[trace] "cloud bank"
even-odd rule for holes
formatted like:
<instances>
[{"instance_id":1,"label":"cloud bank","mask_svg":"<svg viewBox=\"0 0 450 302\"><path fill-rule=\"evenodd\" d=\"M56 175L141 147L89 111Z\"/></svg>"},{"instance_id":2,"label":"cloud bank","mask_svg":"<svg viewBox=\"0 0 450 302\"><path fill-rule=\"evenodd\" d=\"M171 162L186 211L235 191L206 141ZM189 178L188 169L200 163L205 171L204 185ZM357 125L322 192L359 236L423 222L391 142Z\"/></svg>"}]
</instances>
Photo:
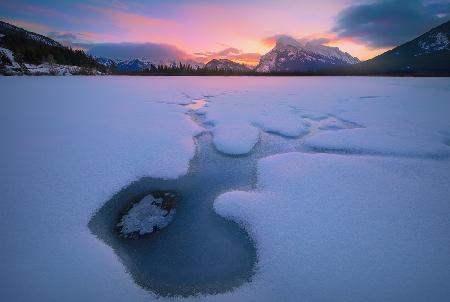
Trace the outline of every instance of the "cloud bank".
<instances>
[{"instance_id":1,"label":"cloud bank","mask_svg":"<svg viewBox=\"0 0 450 302\"><path fill-rule=\"evenodd\" d=\"M335 40L329 37L317 36L307 36L299 38L296 38L290 35L284 34L278 34L276 35L270 36L262 39L262 44L271 47L275 46L276 42L281 38L283 38L292 39L297 41L302 44L324 45L333 41Z\"/></svg>"},{"instance_id":2,"label":"cloud bank","mask_svg":"<svg viewBox=\"0 0 450 302\"><path fill-rule=\"evenodd\" d=\"M139 58L159 62L183 60L187 60L191 59L191 56L174 46L166 44L152 43L102 43L100 44L83 45L87 50L88 53L97 57L103 57L123 60L133 58Z\"/></svg>"},{"instance_id":3,"label":"cloud bank","mask_svg":"<svg viewBox=\"0 0 450 302\"><path fill-rule=\"evenodd\" d=\"M379 0L368 3L354 5L350 6L339 13L336 26L331 30L341 38L350 38L374 48L391 47L404 43L412 39L438 25L448 20L450 16L450 2L446 0L442 1L436 0L432 1L410 0Z\"/></svg>"}]
</instances>

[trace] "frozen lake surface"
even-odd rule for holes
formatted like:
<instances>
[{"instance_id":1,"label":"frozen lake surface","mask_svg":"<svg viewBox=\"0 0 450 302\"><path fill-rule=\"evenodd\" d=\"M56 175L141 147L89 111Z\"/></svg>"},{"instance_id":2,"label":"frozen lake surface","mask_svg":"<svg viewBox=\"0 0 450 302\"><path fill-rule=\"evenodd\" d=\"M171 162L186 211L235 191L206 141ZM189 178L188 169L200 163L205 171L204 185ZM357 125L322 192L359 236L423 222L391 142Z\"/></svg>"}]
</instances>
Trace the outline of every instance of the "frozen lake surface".
<instances>
[{"instance_id":1,"label":"frozen lake surface","mask_svg":"<svg viewBox=\"0 0 450 302\"><path fill-rule=\"evenodd\" d=\"M450 78L315 77L20 77L0 78L0 112L2 197L0 216L2 231L0 301L76 301L85 300L108 301L196 300L209 301L448 301L450 295ZM154 190L175 190L181 197L174 220L164 229L143 239L133 240L118 237L113 228L122 209L135 198Z\"/></svg>"}]
</instances>

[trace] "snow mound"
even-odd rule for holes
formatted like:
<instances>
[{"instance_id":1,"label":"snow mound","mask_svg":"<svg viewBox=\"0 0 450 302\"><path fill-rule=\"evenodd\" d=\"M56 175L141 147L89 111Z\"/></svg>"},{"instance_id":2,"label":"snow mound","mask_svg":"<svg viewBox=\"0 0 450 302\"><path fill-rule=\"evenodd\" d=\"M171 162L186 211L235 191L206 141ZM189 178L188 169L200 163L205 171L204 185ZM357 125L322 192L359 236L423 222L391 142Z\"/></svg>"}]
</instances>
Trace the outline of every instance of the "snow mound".
<instances>
[{"instance_id":1,"label":"snow mound","mask_svg":"<svg viewBox=\"0 0 450 302\"><path fill-rule=\"evenodd\" d=\"M322 131L305 138L304 145L308 148L321 152L335 152L348 153L371 154L378 154L404 156L440 158L450 156L450 148L444 144L438 135L430 134L423 134L417 131L406 132L389 130L389 129L356 128L334 132Z\"/></svg>"},{"instance_id":2,"label":"snow mound","mask_svg":"<svg viewBox=\"0 0 450 302\"><path fill-rule=\"evenodd\" d=\"M294 112L290 106L283 102L279 102L279 96L271 98L263 95L258 92L251 96L246 93L239 92L235 93L216 96L210 99L207 106L196 112L204 116L204 124L214 125L212 132L214 137L213 141L217 149L225 153L234 154L244 154L249 152L259 139L259 128L263 131L277 134L282 136L291 137L299 137L308 133L309 129L308 123L303 119L300 112Z\"/></svg>"},{"instance_id":3,"label":"snow mound","mask_svg":"<svg viewBox=\"0 0 450 302\"><path fill-rule=\"evenodd\" d=\"M213 131L213 143L216 148L220 151L227 154L234 155L240 155L248 153L252 150L255 145L259 140L259 133L258 129L252 126L246 125L226 124L222 124L215 127Z\"/></svg>"}]
</instances>

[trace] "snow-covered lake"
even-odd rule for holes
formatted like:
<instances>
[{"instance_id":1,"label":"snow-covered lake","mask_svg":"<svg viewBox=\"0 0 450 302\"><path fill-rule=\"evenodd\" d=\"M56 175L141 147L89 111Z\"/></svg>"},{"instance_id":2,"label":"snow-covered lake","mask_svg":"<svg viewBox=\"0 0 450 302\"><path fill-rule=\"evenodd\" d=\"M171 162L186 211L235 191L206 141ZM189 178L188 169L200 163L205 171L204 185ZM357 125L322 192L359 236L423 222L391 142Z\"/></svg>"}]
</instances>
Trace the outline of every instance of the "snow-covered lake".
<instances>
[{"instance_id":1,"label":"snow-covered lake","mask_svg":"<svg viewBox=\"0 0 450 302\"><path fill-rule=\"evenodd\" d=\"M1 188L0 221L2 241L0 252L0 301L198 301L450 301L450 78L330 77L116 77L0 77ZM95 214L110 208L118 197L160 187L178 190L188 197L170 225L159 232L157 251L149 250L149 262L144 249L133 254L133 249L113 244L95 231ZM158 297L158 289L177 293L176 285L192 277L201 294L187 297ZM207 290L207 276L214 276L214 295ZM158 282L172 282L171 286L162 289ZM151 273L151 267L165 264ZM151 246L152 238L148 238L147 251Z\"/></svg>"}]
</instances>

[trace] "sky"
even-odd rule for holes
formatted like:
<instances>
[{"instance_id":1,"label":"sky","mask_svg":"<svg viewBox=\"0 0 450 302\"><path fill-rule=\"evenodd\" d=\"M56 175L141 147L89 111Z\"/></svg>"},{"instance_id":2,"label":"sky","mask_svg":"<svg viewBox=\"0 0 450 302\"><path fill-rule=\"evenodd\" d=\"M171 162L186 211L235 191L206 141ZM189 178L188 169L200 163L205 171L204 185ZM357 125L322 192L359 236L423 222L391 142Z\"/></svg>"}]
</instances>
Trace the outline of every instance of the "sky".
<instances>
[{"instance_id":1,"label":"sky","mask_svg":"<svg viewBox=\"0 0 450 302\"><path fill-rule=\"evenodd\" d=\"M145 55L161 58L190 59L205 62L214 58L227 58L238 62L256 65L261 55L267 53L274 45L278 35L288 35L298 39L337 47L362 60L366 60L407 41L450 19L450 0L281 0L275 1L261 0L235 1L200 0L196 1L178 0L167 1L159 0L148 1L140 0L123 1L117 0L69 0L63 1L41 0L0 0L0 19L26 29L49 36L67 45L84 49L95 55L109 54L118 57Z\"/></svg>"}]
</instances>

